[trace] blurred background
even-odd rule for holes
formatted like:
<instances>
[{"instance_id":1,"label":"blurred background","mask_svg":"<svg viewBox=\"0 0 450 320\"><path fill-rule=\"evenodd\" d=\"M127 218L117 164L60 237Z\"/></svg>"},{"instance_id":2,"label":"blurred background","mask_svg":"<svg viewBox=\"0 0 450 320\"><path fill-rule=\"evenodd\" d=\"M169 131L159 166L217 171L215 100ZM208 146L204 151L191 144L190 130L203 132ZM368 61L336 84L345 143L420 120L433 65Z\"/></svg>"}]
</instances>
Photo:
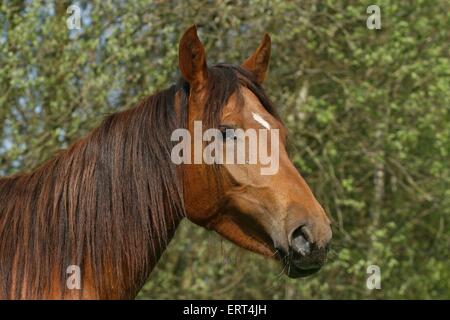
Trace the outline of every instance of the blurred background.
<instances>
[{"instance_id":1,"label":"blurred background","mask_svg":"<svg viewBox=\"0 0 450 320\"><path fill-rule=\"evenodd\" d=\"M328 263L320 273L308 278L293 280L283 275L279 264L238 248L185 220L138 297L142 299L334 299L357 298L407 299L450 298L450 3L446 0L372 1L148 1L22 1L2 0L0 11L0 175L8 175L35 167L97 126L105 115L131 106L145 96L167 87L179 77L177 66L178 40L185 29L196 22L210 63L241 63L257 46L264 32L269 32L273 42L271 66L265 89L278 107L289 130L293 161L333 221L334 237ZM381 30L369 30L366 25L367 7L372 4L381 7ZM381 273L381 289L369 290L366 285L369 265L379 265ZM81 8L81 30L69 30L66 24L71 3Z\"/></svg>"}]
</instances>

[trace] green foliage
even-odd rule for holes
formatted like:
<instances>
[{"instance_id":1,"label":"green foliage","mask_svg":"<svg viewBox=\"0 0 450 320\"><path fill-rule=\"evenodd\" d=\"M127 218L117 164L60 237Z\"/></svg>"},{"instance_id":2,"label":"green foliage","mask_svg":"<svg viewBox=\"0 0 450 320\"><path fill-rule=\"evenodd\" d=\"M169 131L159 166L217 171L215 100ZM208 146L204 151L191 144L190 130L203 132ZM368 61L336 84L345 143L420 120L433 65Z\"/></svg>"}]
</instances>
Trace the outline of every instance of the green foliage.
<instances>
[{"instance_id":1,"label":"green foliage","mask_svg":"<svg viewBox=\"0 0 450 320\"><path fill-rule=\"evenodd\" d=\"M68 30L66 25L68 1L6 1L0 7L0 159L0 173L10 174L33 167L50 157L57 149L65 147L99 124L104 114L123 109L156 90L166 87L177 78L177 42L183 31L193 23L197 24L206 47L209 62L240 63L256 47L264 32L269 32L274 40L270 74L265 87L277 105L290 131L290 146L293 160L334 222L334 240L329 262L320 273L307 279L291 280L282 275L279 264L234 247L215 235L184 221L138 298L271 298L275 299L346 298L450 298L450 173L449 169L450 133L450 54L449 50L450 8L448 1L421 0L409 4L399 1L380 0L382 30L366 29L367 6L373 3L362 1L194 1L78 1L83 11L82 30ZM381 267L382 290L366 289L366 268L372 263Z\"/></svg>"}]
</instances>

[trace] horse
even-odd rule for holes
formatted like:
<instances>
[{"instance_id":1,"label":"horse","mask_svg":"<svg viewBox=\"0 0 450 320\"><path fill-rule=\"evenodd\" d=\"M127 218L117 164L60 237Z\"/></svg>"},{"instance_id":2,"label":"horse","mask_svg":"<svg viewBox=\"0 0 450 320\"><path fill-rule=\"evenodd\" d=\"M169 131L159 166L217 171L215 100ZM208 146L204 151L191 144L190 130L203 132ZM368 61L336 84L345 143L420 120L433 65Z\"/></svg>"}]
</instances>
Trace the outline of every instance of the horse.
<instances>
[{"instance_id":1,"label":"horse","mask_svg":"<svg viewBox=\"0 0 450 320\"><path fill-rule=\"evenodd\" d=\"M213 231L241 247L279 261L284 267L284 273L293 278L308 276L316 272L324 265L332 234L329 218L291 161L286 150L287 130L262 86L267 73L271 51L271 39L266 33L258 48L240 65L219 64L207 66L205 50L194 25L185 31L179 43L179 63L180 79L168 88L145 98L129 109L107 116L100 125L72 145L32 171L0 179L0 299L133 299L145 283L182 219L186 218L200 226ZM192 163L175 164L171 157L174 144L171 135L177 128L184 128L193 134L195 121L201 121L208 128L215 128L223 134L223 140L232 145L236 138L228 133L230 128L253 129L279 132L278 139L267 146L270 150L279 147L279 167L275 174L261 175L262 163L226 163L222 164Z\"/></svg>"}]
</instances>

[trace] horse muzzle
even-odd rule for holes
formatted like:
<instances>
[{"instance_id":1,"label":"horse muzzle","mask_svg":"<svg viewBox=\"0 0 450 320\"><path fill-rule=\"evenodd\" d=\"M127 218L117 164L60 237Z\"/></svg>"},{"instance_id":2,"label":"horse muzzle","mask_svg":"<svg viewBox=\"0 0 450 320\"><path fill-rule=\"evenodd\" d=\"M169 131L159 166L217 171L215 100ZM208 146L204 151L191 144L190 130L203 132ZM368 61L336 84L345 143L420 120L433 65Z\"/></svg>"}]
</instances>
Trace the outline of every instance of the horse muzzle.
<instances>
[{"instance_id":1,"label":"horse muzzle","mask_svg":"<svg viewBox=\"0 0 450 320\"><path fill-rule=\"evenodd\" d=\"M326 261L327 253L329 249L329 244L321 245L319 246L313 239L309 230L306 226L301 226L293 231L290 237L289 249L285 250L278 248L280 258L284 264L284 270L289 277L294 278L305 277L313 274L319 271Z\"/></svg>"}]
</instances>

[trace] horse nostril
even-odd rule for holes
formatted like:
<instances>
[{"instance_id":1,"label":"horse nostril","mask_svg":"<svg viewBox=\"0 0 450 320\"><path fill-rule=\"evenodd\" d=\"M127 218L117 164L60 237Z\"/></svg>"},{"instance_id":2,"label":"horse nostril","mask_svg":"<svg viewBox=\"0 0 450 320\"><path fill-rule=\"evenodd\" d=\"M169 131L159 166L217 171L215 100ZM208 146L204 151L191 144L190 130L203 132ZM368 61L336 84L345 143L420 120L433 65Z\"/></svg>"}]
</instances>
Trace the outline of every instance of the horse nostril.
<instances>
[{"instance_id":1,"label":"horse nostril","mask_svg":"<svg viewBox=\"0 0 450 320\"><path fill-rule=\"evenodd\" d=\"M304 256L310 254L311 250L311 235L308 229L304 226L298 228L292 233L291 240L291 245L292 249Z\"/></svg>"}]
</instances>

